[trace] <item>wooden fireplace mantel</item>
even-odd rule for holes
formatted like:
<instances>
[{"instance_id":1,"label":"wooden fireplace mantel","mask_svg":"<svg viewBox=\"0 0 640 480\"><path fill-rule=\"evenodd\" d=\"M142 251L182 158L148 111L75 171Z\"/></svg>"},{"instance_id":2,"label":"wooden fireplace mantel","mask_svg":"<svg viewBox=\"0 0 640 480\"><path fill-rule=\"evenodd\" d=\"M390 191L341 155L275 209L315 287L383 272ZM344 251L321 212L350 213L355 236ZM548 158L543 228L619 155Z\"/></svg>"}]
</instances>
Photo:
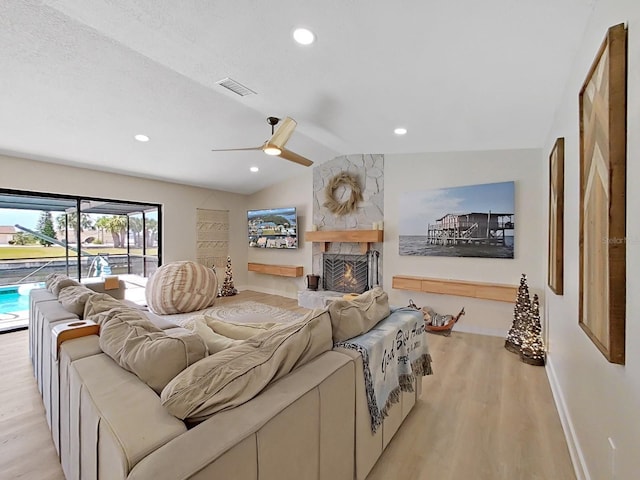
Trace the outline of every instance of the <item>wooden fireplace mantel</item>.
<instances>
[{"instance_id":1,"label":"wooden fireplace mantel","mask_svg":"<svg viewBox=\"0 0 640 480\"><path fill-rule=\"evenodd\" d=\"M320 231L309 231L305 232L305 241L316 243L320 243L321 251L325 252L328 250L330 243L338 242L351 243L359 243L361 253L364 254L370 249L370 244L373 243L383 242L384 234L384 230L322 230Z\"/></svg>"}]
</instances>

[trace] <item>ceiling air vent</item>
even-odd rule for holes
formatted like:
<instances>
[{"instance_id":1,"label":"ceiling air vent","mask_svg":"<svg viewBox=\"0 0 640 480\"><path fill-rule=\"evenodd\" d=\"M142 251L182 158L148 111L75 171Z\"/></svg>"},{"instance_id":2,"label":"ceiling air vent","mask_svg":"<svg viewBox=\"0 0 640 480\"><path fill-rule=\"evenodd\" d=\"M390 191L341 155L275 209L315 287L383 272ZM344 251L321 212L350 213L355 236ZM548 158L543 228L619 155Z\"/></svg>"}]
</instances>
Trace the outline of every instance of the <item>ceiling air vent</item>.
<instances>
[{"instance_id":1,"label":"ceiling air vent","mask_svg":"<svg viewBox=\"0 0 640 480\"><path fill-rule=\"evenodd\" d=\"M252 94L256 94L256 92L252 90L232 79L227 77L223 79L216 82L219 85L229 90L238 95L243 96L251 95Z\"/></svg>"}]
</instances>

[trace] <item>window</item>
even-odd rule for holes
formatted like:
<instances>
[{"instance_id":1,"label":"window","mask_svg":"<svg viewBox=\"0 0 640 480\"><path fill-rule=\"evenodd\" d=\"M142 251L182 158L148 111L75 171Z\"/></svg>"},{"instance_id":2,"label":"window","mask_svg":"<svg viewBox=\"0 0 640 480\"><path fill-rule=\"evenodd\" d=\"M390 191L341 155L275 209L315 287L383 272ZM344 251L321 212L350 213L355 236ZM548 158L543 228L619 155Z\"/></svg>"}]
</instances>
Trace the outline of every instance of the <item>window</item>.
<instances>
[{"instance_id":1,"label":"window","mask_svg":"<svg viewBox=\"0 0 640 480\"><path fill-rule=\"evenodd\" d=\"M19 191L0 189L0 285L20 285L40 282L51 272L61 272L78 279L108 275L139 277L149 277L161 264L161 206L157 204Z\"/></svg>"}]
</instances>

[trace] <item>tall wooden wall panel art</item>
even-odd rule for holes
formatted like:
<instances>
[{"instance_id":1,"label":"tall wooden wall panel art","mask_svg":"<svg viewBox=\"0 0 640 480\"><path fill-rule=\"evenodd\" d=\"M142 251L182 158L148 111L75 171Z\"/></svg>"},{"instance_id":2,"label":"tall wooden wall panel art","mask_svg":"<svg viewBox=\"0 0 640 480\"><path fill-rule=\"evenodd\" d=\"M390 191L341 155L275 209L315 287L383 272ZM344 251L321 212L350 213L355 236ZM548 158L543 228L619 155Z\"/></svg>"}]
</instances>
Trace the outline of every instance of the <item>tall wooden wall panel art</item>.
<instances>
[{"instance_id":1,"label":"tall wooden wall panel art","mask_svg":"<svg viewBox=\"0 0 640 480\"><path fill-rule=\"evenodd\" d=\"M197 262L202 264L208 267L225 268L228 254L229 242L229 212L226 210L197 209L196 238L196 254Z\"/></svg>"},{"instance_id":2,"label":"tall wooden wall panel art","mask_svg":"<svg viewBox=\"0 0 640 480\"><path fill-rule=\"evenodd\" d=\"M564 221L563 217L564 211L564 138L558 138L555 143L549 158L549 240L548 263L548 284L552 291L558 295L563 295L563 275L564 257L563 253L564 231Z\"/></svg>"},{"instance_id":3,"label":"tall wooden wall panel art","mask_svg":"<svg viewBox=\"0 0 640 480\"><path fill-rule=\"evenodd\" d=\"M610 362L625 364L625 326L626 276L625 268L626 234L626 45L627 34L624 24L610 27L579 94L580 118L580 259L579 322L584 331Z\"/></svg>"}]
</instances>

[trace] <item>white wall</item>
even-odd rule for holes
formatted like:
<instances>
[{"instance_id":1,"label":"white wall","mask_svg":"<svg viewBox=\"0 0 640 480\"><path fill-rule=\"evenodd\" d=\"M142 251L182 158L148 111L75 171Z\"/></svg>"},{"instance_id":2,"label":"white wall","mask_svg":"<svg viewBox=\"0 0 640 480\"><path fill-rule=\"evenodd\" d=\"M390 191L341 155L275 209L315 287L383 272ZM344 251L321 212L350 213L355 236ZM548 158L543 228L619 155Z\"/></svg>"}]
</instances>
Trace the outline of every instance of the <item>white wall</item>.
<instances>
[{"instance_id":1,"label":"white wall","mask_svg":"<svg viewBox=\"0 0 640 480\"><path fill-rule=\"evenodd\" d=\"M547 311L549 331L548 372L570 440L570 447L578 464L581 478L594 479L636 479L640 473L640 324L637 317L640 310L640 222L637 215L640 208L640 194L634 182L640 177L640 68L640 3L636 0L599 0L596 5L579 50L564 94L557 110L557 115L546 142L546 152L550 151L556 137L565 136L564 296L556 296L551 290L547 291ZM578 94L608 28L622 22L628 23L627 192L627 252L626 366L610 364L578 326L579 238L579 139ZM617 448L614 456L608 441L609 436ZM616 476L612 472L612 460L615 464Z\"/></svg>"},{"instance_id":2,"label":"white wall","mask_svg":"<svg viewBox=\"0 0 640 480\"><path fill-rule=\"evenodd\" d=\"M245 250L248 262L283 265L304 266L304 276L299 278L283 277L249 272L246 287L252 290L279 295L291 298L297 298L297 291L306 288L305 282L306 274L311 273L312 255L312 244L305 242L304 232L310 229L313 213L312 206L313 196L312 179L313 168L301 168L300 175L258 192L248 197L246 209L253 209L287 207L296 207L298 219L298 249L291 250L252 248L248 247L247 235L246 212L243 212L244 230L238 244ZM238 266L246 271L247 267L246 263Z\"/></svg>"},{"instance_id":3,"label":"white wall","mask_svg":"<svg viewBox=\"0 0 640 480\"><path fill-rule=\"evenodd\" d=\"M80 195L119 200L157 203L162 205L163 217L163 263L178 260L196 260L196 208L229 210L230 226L230 238L246 238L246 196L224 192L103 172L5 156L0 155L0 188L59 194ZM247 254L246 243L230 241L230 254L234 263L234 282L239 285L246 283L246 264ZM236 268L236 264L245 267Z\"/></svg>"},{"instance_id":4,"label":"white wall","mask_svg":"<svg viewBox=\"0 0 640 480\"><path fill-rule=\"evenodd\" d=\"M513 304L509 303L445 295L429 294L391 289L392 277L397 274L518 285L522 273L526 273L531 294L539 293L543 305L546 279L546 241L544 225L546 214L546 187L543 182L542 151L534 149L522 150L406 154L402 155L385 155L384 284L393 304L406 305L411 298L418 306L429 305L439 313L457 313L463 305L467 313L455 327L456 330L504 336L510 328L513 318ZM474 184L491 183L515 180L515 246L514 259L504 259L410 256L400 256L398 252L398 217L401 193Z\"/></svg>"}]
</instances>

